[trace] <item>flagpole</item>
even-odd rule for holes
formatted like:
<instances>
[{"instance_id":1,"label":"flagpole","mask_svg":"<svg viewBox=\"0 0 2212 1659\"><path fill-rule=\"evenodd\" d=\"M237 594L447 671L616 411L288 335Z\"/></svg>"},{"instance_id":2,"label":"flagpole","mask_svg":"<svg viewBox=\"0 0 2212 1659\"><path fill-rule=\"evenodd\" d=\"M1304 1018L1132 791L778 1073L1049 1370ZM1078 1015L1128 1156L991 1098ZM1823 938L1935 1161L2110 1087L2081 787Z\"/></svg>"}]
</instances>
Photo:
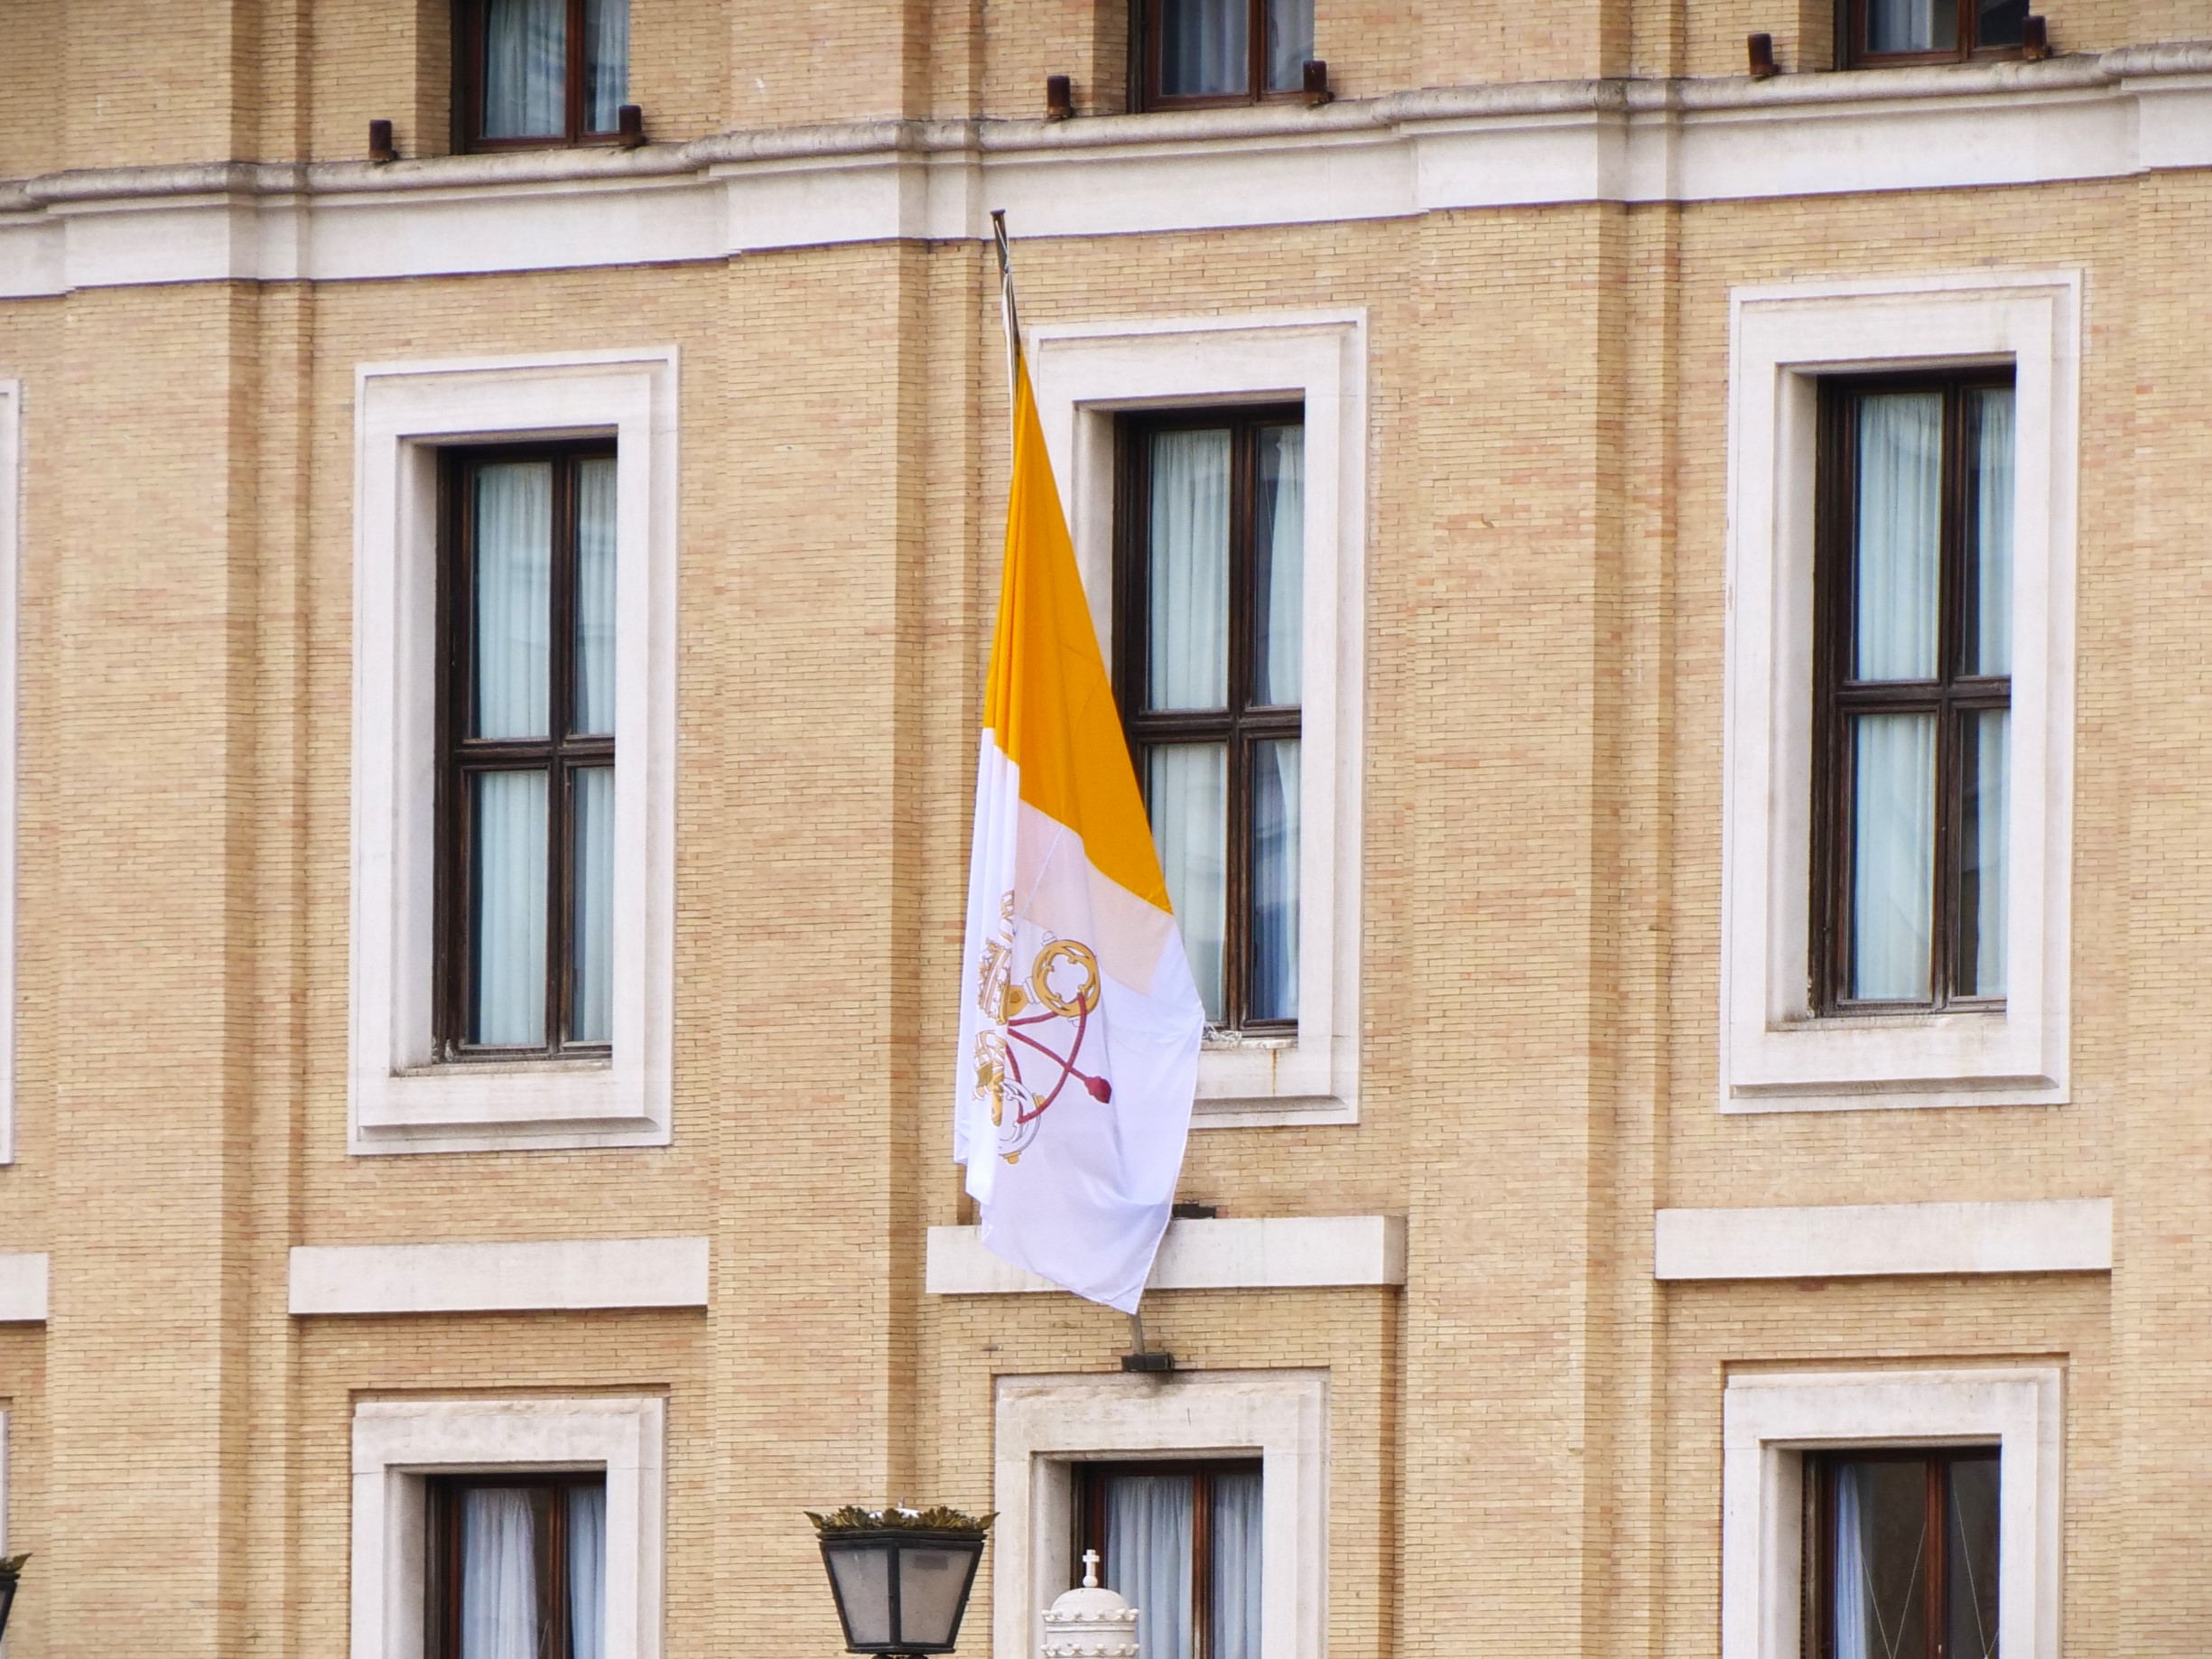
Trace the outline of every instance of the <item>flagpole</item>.
<instances>
[{"instance_id":1,"label":"flagpole","mask_svg":"<svg viewBox=\"0 0 2212 1659\"><path fill-rule=\"evenodd\" d=\"M1010 405L1014 395L1016 368L1021 350L1018 312L1010 256L1010 247L1004 210L991 210L990 216L999 271L1002 322L1007 342L1008 372Z\"/></svg>"}]
</instances>

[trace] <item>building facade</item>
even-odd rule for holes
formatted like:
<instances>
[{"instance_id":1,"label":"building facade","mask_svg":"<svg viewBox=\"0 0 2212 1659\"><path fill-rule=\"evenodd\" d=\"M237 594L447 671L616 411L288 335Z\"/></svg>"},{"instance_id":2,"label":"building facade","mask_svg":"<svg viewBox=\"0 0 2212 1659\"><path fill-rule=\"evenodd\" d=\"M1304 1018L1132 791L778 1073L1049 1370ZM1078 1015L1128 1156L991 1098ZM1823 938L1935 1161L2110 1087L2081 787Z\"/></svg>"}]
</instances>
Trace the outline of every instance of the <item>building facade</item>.
<instances>
[{"instance_id":1,"label":"building facade","mask_svg":"<svg viewBox=\"0 0 2212 1659\"><path fill-rule=\"evenodd\" d=\"M0 13L0 1358L6 1549L30 1552L12 1655L829 1655L842 1645L803 1508L910 1500L999 1513L960 1651L1019 1659L1090 1546L1147 1611L1147 1659L2198 1654L2212 1647L2212 1162L2196 949L2210 932L2212 510L2212 17L2200 0L1860 0L950 1L772 6L754 0L12 0ZM1127 1373L1121 1318L1024 1282L979 1251L949 1156L966 838L1009 445L989 210L1008 210L1041 414L1212 1018L1182 1196L1145 1316L1173 1374Z\"/></svg>"}]
</instances>

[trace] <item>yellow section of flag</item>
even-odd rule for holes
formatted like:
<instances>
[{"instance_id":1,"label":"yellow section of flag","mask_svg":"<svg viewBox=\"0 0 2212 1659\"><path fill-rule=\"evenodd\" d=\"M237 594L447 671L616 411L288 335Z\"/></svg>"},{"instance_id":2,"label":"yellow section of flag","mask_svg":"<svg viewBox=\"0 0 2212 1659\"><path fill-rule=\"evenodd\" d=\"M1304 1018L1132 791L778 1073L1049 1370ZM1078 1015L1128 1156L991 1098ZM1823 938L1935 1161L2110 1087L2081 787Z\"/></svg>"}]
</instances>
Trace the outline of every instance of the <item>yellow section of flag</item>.
<instances>
[{"instance_id":1,"label":"yellow section of flag","mask_svg":"<svg viewBox=\"0 0 2212 1659\"><path fill-rule=\"evenodd\" d=\"M1054 479L1026 362L1016 358L1014 450L1001 591L986 691L983 723L1018 770L1020 800L1079 835L1091 865L1105 878L1166 912L1171 906Z\"/></svg>"}]
</instances>

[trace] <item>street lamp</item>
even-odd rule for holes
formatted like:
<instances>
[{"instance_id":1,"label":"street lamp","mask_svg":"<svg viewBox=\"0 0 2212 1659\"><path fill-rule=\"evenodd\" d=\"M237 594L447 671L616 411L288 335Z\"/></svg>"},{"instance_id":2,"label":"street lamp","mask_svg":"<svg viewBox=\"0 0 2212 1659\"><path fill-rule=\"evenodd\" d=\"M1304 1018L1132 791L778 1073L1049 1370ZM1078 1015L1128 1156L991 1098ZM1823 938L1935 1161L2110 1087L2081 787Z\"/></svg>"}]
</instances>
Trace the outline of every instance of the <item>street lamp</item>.
<instances>
[{"instance_id":1,"label":"street lamp","mask_svg":"<svg viewBox=\"0 0 2212 1659\"><path fill-rule=\"evenodd\" d=\"M850 1505L826 1516L807 1512L814 1524L849 1652L904 1658L953 1652L992 1517L979 1520L943 1506L918 1512L897 1507L872 1512Z\"/></svg>"},{"instance_id":2,"label":"street lamp","mask_svg":"<svg viewBox=\"0 0 2212 1659\"><path fill-rule=\"evenodd\" d=\"M25 1553L0 1559L0 1634L4 1634L16 1593L22 1570L30 1554Z\"/></svg>"}]
</instances>

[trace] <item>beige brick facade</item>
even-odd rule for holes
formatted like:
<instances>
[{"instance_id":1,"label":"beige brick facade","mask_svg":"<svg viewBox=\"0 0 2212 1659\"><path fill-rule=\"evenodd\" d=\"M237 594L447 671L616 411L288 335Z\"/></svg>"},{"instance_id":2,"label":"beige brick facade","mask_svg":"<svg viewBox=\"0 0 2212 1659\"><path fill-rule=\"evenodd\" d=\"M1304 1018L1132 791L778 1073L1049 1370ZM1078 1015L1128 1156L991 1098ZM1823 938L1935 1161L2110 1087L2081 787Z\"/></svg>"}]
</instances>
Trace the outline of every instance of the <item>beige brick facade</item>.
<instances>
[{"instance_id":1,"label":"beige brick facade","mask_svg":"<svg viewBox=\"0 0 2212 1659\"><path fill-rule=\"evenodd\" d=\"M976 725L1008 452L989 241L925 223L694 255L438 261L437 231L381 272L233 266L131 277L124 254L41 251L79 169L144 169L99 199L251 208L279 183L159 184L150 170L205 163L329 163L280 188L342 205L375 117L422 174L395 214L581 199L451 156L447 0L0 0L0 381L20 385L20 766L14 1161L0 1170L0 1250L49 1255L49 1317L0 1328L8 1550L34 1552L9 1633L11 1659L338 1659L350 1650L349 1422L365 1399L659 1393L668 1400L664 1653L829 1655L841 1645L803 1507L904 1498L991 1507L994 1377L1117 1371L1125 1321L1067 1297L926 1294L925 1230L965 1221L947 1114ZM1358 1123L1195 1133L1182 1190L1232 1216L1405 1216L1405 1286L1160 1292L1148 1329L1189 1368L1328 1371L1326 1651L1335 1659L1719 1654L1723 1386L1738 1372L2049 1362L2064 1370L2063 1653L2175 1659L2211 1653L2212 1142L2204 1132L2206 997L2191 965L2212 924L2208 522L2212 524L2212 157L2023 180L1816 193L1614 191L1259 225L1229 200L1130 234L1057 233L1018 247L1026 323L1362 312L1366 503ZM1719 1112L1731 292L1756 284L1999 270L2081 274L2069 1098L2062 1106L1743 1114ZM674 1132L666 1147L364 1156L348 1151L358 366L674 347L679 358ZM633 0L632 86L657 166L691 141L776 144L864 121L971 123L942 154L973 159L1073 74L1081 120L1126 120L1138 159L1241 131L1128 117L1125 3ZM1827 0L1316 2L1317 45L1341 100L1313 117L1317 175L1372 135L1321 125L1385 94L1603 82L1706 90L1741 74L1747 31L1771 31L1786 77L1829 67ZM1661 1283L1651 1276L1656 1210L2110 1198L2113 1272ZM711 1241L707 1308L309 1318L287 1311L292 1246L680 1236ZM2052 76L2100 52L2212 37L2201 0L2054 0ZM610 245L678 187L671 162L599 197ZM1973 86L1985 117L2093 95L2028 75ZM990 1558L960 1650L990 1651ZM2211 54L2170 76L2176 100L2212 83Z\"/></svg>"}]
</instances>

